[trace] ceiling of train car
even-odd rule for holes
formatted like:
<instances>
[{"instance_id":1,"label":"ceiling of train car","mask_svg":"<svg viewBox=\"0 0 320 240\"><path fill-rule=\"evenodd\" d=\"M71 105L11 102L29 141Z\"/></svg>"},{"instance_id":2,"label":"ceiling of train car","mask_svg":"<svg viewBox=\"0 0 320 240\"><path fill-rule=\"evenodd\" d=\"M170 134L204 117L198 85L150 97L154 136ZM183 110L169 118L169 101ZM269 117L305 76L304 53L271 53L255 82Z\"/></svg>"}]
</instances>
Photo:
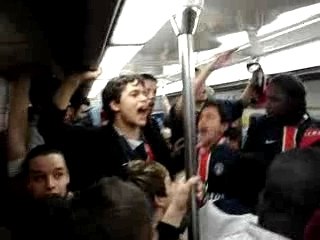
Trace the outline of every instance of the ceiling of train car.
<instances>
[{"instance_id":1,"label":"ceiling of train car","mask_svg":"<svg viewBox=\"0 0 320 240\"><path fill-rule=\"evenodd\" d=\"M303 27L299 26L294 29L283 24L281 31L274 31L267 27L261 30L261 26L265 26L275 20L282 13L320 2L313 0L221 0L211 1L207 0L205 3L205 8L202 13L196 34L194 40L194 48L196 52L204 51L221 47L221 42L226 43L231 41L234 46L238 46L248 43L248 35L244 31L248 29L260 29L260 33L258 30L260 44L259 48L252 49L249 45L244 45L232 59L233 63L246 60L253 55L259 55L273 52L280 49L298 45L316 39L320 37L320 23L319 19L320 15L320 9L312 15L307 15L303 12L297 13L297 16L289 16L293 20L292 24L305 23ZM173 81L176 75L165 74L163 71L164 64L168 66L178 63L178 48L177 41L169 21L158 31L158 32L135 56L126 66L124 70L128 71L143 72L149 72L159 76L166 77ZM226 38L231 33L238 33L233 36ZM215 53L208 51L209 55ZM225 35L225 39L218 37L223 37ZM227 48L230 46L223 45Z\"/></svg>"},{"instance_id":2,"label":"ceiling of train car","mask_svg":"<svg viewBox=\"0 0 320 240\"><path fill-rule=\"evenodd\" d=\"M122 0L98 1L81 0L71 1L61 1L49 0L41 2L33 0L29 1L19 0L1 0L0 5L0 74L4 73L12 67L34 64L48 65L49 67L54 62L54 66L58 65L65 71L77 69L86 69L98 65L104 52L104 49L117 14L123 1Z\"/></svg>"},{"instance_id":3,"label":"ceiling of train car","mask_svg":"<svg viewBox=\"0 0 320 240\"><path fill-rule=\"evenodd\" d=\"M30 63L31 59L36 60L44 59L48 59L48 53L42 50L45 48L43 48L39 51L31 51L35 46L31 44L30 37L34 38L39 50L41 47L40 46L43 41L39 41L40 37L38 30L31 20L31 14L25 7L21 2L17 1L1 0L0 19L0 72L14 66L19 65L23 63ZM18 21L20 25L16 24Z\"/></svg>"}]
</instances>

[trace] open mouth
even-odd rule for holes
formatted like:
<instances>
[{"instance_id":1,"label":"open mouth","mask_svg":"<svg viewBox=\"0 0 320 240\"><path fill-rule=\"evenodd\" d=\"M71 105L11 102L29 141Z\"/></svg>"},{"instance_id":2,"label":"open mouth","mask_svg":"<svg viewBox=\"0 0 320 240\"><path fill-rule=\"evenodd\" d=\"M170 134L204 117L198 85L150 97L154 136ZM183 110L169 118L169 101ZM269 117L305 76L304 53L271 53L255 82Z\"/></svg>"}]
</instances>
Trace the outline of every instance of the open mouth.
<instances>
[{"instance_id":1,"label":"open mouth","mask_svg":"<svg viewBox=\"0 0 320 240\"><path fill-rule=\"evenodd\" d=\"M137 110L138 113L141 114L147 114L148 112L148 107L139 107Z\"/></svg>"},{"instance_id":2,"label":"open mouth","mask_svg":"<svg viewBox=\"0 0 320 240\"><path fill-rule=\"evenodd\" d=\"M210 139L214 137L215 136L215 132L211 130L210 130L207 128L201 128L200 130L199 128L198 134L199 138L204 139Z\"/></svg>"},{"instance_id":3,"label":"open mouth","mask_svg":"<svg viewBox=\"0 0 320 240\"><path fill-rule=\"evenodd\" d=\"M198 132L201 134L207 134L208 132L208 128L204 127L202 127L198 129Z\"/></svg>"}]
</instances>

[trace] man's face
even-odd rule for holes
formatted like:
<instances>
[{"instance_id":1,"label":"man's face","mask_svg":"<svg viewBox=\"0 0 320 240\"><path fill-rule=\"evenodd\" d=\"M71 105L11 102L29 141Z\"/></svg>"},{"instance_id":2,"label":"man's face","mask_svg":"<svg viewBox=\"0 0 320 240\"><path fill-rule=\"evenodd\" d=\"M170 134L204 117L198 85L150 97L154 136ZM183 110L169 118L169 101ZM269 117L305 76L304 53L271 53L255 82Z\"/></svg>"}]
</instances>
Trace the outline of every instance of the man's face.
<instances>
[{"instance_id":1,"label":"man's face","mask_svg":"<svg viewBox=\"0 0 320 240\"><path fill-rule=\"evenodd\" d=\"M90 105L83 104L78 108L80 109L76 112L75 119L76 120L82 119L86 117L89 113L90 109Z\"/></svg>"},{"instance_id":2,"label":"man's face","mask_svg":"<svg viewBox=\"0 0 320 240\"><path fill-rule=\"evenodd\" d=\"M71 123L73 121L75 113L75 111L73 107L69 106L67 109L64 120L66 123Z\"/></svg>"},{"instance_id":3,"label":"man's face","mask_svg":"<svg viewBox=\"0 0 320 240\"><path fill-rule=\"evenodd\" d=\"M36 199L46 198L55 195L62 196L66 196L67 192L67 186L69 183L69 174L66 166L65 161L62 155L55 153L50 154L38 156L31 160L29 170L29 177L27 186L28 190L32 195Z\"/></svg>"},{"instance_id":4,"label":"man's face","mask_svg":"<svg viewBox=\"0 0 320 240\"><path fill-rule=\"evenodd\" d=\"M144 82L145 90L147 95L148 101L149 110L149 114L151 114L152 111L155 103L155 99L157 90L157 84L156 82L151 80L145 79Z\"/></svg>"},{"instance_id":5,"label":"man's face","mask_svg":"<svg viewBox=\"0 0 320 240\"><path fill-rule=\"evenodd\" d=\"M213 144L216 144L223 135L225 131L227 128L227 124L221 122L221 118L218 110L217 107L213 106L208 106L203 109L199 117L198 127L199 135L199 140L204 146L205 147L209 147Z\"/></svg>"},{"instance_id":6,"label":"man's face","mask_svg":"<svg viewBox=\"0 0 320 240\"><path fill-rule=\"evenodd\" d=\"M121 94L120 100L118 103L114 101L111 102L111 107L115 113L115 122L120 121L132 127L141 127L145 126L147 119L149 107L148 106L148 102L144 85L136 81L127 84Z\"/></svg>"},{"instance_id":7,"label":"man's face","mask_svg":"<svg viewBox=\"0 0 320 240\"><path fill-rule=\"evenodd\" d=\"M271 85L270 83L266 92L266 110L268 115L274 117L281 117L281 118L285 117L290 109L288 98L284 92L280 88L275 85L271 83Z\"/></svg>"}]
</instances>

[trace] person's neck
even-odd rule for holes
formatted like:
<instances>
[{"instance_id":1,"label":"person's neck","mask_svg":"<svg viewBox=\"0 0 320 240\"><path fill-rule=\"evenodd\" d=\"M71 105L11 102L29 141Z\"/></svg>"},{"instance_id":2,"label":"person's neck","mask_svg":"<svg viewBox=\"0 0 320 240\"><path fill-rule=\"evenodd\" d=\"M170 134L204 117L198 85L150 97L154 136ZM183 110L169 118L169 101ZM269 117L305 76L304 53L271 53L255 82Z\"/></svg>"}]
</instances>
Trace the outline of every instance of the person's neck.
<instances>
[{"instance_id":1,"label":"person's neck","mask_svg":"<svg viewBox=\"0 0 320 240\"><path fill-rule=\"evenodd\" d=\"M218 137L216 141L214 141L206 142L203 146L202 144L202 148L208 151L209 151L214 147L218 145L220 141L223 137L223 136L222 134L219 138Z\"/></svg>"},{"instance_id":2,"label":"person's neck","mask_svg":"<svg viewBox=\"0 0 320 240\"><path fill-rule=\"evenodd\" d=\"M205 144L207 145L202 145L201 148L206 151L208 151L206 152L210 151L214 144Z\"/></svg>"},{"instance_id":3,"label":"person's neck","mask_svg":"<svg viewBox=\"0 0 320 240\"><path fill-rule=\"evenodd\" d=\"M141 136L141 131L140 127L131 125L125 122L121 119L115 119L115 120L113 124L116 128L120 130L121 134L122 134L126 137L124 138L130 139L139 140Z\"/></svg>"},{"instance_id":4,"label":"person's neck","mask_svg":"<svg viewBox=\"0 0 320 240\"><path fill-rule=\"evenodd\" d=\"M292 116L280 117L274 117L274 121L278 122L280 125L287 126L298 126L304 119L304 115L300 116L302 115L290 115Z\"/></svg>"}]
</instances>

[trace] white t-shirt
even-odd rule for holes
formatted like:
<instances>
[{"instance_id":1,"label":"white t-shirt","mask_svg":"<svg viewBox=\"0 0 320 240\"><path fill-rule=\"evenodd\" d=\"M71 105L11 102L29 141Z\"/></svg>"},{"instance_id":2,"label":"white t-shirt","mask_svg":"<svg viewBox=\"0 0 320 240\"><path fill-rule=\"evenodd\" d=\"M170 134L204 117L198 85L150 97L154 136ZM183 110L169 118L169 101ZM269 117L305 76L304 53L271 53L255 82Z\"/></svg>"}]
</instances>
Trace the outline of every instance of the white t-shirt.
<instances>
[{"instance_id":1,"label":"white t-shirt","mask_svg":"<svg viewBox=\"0 0 320 240\"><path fill-rule=\"evenodd\" d=\"M200 239L203 240L286 240L288 239L281 236L261 228L256 225L258 220L257 216L251 214L237 215L233 215L227 214L222 211L215 206L212 201L208 201L199 211L200 231L201 234Z\"/></svg>"}]
</instances>

